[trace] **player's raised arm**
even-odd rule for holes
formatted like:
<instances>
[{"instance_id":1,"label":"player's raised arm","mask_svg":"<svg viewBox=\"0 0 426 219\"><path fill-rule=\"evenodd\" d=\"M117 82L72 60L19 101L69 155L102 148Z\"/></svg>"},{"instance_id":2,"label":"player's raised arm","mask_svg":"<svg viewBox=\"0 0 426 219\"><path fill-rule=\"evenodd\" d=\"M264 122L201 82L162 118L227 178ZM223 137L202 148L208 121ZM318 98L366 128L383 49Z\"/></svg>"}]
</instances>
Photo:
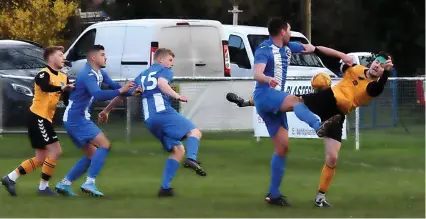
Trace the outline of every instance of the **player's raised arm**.
<instances>
[{"instance_id":1,"label":"player's raised arm","mask_svg":"<svg viewBox=\"0 0 426 219\"><path fill-rule=\"evenodd\" d=\"M112 80L106 72L101 69L100 70L101 74L102 72L103 79L103 83L105 83L107 85L112 89L120 89L122 86L118 83Z\"/></svg>"},{"instance_id":2,"label":"player's raised arm","mask_svg":"<svg viewBox=\"0 0 426 219\"><path fill-rule=\"evenodd\" d=\"M315 51L315 47L313 45L309 44L303 44L299 42L295 41L290 41L292 42L289 42L287 46L288 46L292 53L303 53L307 54L312 53Z\"/></svg>"},{"instance_id":3,"label":"player's raised arm","mask_svg":"<svg viewBox=\"0 0 426 219\"><path fill-rule=\"evenodd\" d=\"M342 60L343 62L340 69L343 73L350 67L351 67L354 65L353 60L353 56L345 54L345 53L338 51L334 49L322 46L316 46L314 51L317 55L321 56L324 55L334 57Z\"/></svg>"},{"instance_id":4,"label":"player's raised arm","mask_svg":"<svg viewBox=\"0 0 426 219\"><path fill-rule=\"evenodd\" d=\"M100 100L100 101L104 100L108 100L112 99L118 95L126 93L129 89L133 87L134 83L133 82L129 82L124 86L118 89L112 90L101 90L97 82L96 76L94 74L96 73L89 73L88 77L87 78L84 82L85 86L89 93L93 96L95 100Z\"/></svg>"}]
</instances>

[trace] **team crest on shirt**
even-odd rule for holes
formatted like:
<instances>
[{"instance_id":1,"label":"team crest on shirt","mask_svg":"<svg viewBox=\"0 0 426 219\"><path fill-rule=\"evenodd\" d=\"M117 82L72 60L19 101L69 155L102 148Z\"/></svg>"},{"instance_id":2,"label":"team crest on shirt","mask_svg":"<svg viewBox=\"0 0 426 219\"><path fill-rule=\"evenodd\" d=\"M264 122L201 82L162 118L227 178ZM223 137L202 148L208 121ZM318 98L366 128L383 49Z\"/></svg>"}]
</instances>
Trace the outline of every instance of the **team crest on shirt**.
<instances>
[{"instance_id":1,"label":"team crest on shirt","mask_svg":"<svg viewBox=\"0 0 426 219\"><path fill-rule=\"evenodd\" d=\"M95 75L97 79L98 85L101 86L103 81L103 77L101 71L99 71L99 73L94 71L93 69L91 73L89 73L89 76Z\"/></svg>"},{"instance_id":2,"label":"team crest on shirt","mask_svg":"<svg viewBox=\"0 0 426 219\"><path fill-rule=\"evenodd\" d=\"M291 54L292 54L290 49L288 48L290 47L286 47L286 49L285 49L288 61L289 64L291 60Z\"/></svg>"},{"instance_id":3,"label":"team crest on shirt","mask_svg":"<svg viewBox=\"0 0 426 219\"><path fill-rule=\"evenodd\" d=\"M98 80L100 86L103 82L103 75L102 74L98 74Z\"/></svg>"}]
</instances>

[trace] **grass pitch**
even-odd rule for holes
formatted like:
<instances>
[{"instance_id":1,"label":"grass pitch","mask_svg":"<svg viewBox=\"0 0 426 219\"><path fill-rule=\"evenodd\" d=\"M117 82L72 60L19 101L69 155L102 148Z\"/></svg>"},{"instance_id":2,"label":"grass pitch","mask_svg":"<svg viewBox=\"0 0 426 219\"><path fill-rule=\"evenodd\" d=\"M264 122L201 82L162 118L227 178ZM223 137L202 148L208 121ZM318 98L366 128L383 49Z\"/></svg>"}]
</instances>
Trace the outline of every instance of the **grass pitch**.
<instances>
[{"instance_id":1,"label":"grass pitch","mask_svg":"<svg viewBox=\"0 0 426 219\"><path fill-rule=\"evenodd\" d=\"M364 132L361 136L361 151L355 151L352 138L343 142L335 177L327 197L334 207L330 209L320 209L313 206L313 199L316 193L324 157L322 140L304 140L290 139L290 150L285 177L283 181L282 190L295 207L285 208L266 205L263 200L268 189L269 177L269 168L272 146L271 140L263 139L258 144L251 135L215 134L206 134L201 142L199 157L208 173L206 178L197 177L194 172L181 168L172 184L179 196L167 199L158 199L156 194L160 184L163 167L167 154L162 152L160 144L151 137L145 136L133 139L132 144L113 140L113 148L103 170L97 180L97 185L106 196L102 198L91 197L81 193L79 187L84 179L80 179L73 184L80 197L37 197L35 193L38 186L40 170L19 179L17 186L19 197L9 197L2 187L0 191L0 217L425 217L425 149L424 126L407 134L401 128ZM33 155L25 135L5 135L0 140L0 173L4 175L12 170L24 159ZM60 137L64 152L51 183L51 188L64 176L81 155L65 135Z\"/></svg>"}]
</instances>

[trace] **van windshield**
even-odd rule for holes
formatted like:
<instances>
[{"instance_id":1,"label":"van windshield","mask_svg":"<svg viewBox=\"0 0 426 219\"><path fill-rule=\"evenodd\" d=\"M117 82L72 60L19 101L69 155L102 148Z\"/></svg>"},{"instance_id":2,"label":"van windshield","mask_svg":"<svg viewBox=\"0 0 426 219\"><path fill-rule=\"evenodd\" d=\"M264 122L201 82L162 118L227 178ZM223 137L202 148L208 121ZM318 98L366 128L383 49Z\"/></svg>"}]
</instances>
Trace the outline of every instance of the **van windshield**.
<instances>
[{"instance_id":1,"label":"van windshield","mask_svg":"<svg viewBox=\"0 0 426 219\"><path fill-rule=\"evenodd\" d=\"M297 66L316 67L324 67L321 62L319 57L315 54L292 54L292 56L290 64L292 66ZM261 43L269 38L269 36L267 35L252 35L250 34L247 36L254 56L255 49L261 44ZM303 43L308 43L306 39L299 37L291 37L290 41L297 41Z\"/></svg>"},{"instance_id":2,"label":"van windshield","mask_svg":"<svg viewBox=\"0 0 426 219\"><path fill-rule=\"evenodd\" d=\"M0 48L0 70L26 69L31 69L42 68L46 65L43 59L43 50L35 46L16 46L10 47Z\"/></svg>"}]
</instances>

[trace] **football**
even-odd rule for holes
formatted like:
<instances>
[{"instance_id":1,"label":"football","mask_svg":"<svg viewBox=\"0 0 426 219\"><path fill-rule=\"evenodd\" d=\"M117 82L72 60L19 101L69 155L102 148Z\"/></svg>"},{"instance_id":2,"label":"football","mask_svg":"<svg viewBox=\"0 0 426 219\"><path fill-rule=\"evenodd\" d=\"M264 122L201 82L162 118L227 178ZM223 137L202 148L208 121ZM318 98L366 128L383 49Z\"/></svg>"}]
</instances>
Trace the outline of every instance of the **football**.
<instances>
[{"instance_id":1,"label":"football","mask_svg":"<svg viewBox=\"0 0 426 219\"><path fill-rule=\"evenodd\" d=\"M328 88L331 87L331 78L328 74L321 72L313 76L311 80L311 85L315 91L323 90Z\"/></svg>"}]
</instances>

